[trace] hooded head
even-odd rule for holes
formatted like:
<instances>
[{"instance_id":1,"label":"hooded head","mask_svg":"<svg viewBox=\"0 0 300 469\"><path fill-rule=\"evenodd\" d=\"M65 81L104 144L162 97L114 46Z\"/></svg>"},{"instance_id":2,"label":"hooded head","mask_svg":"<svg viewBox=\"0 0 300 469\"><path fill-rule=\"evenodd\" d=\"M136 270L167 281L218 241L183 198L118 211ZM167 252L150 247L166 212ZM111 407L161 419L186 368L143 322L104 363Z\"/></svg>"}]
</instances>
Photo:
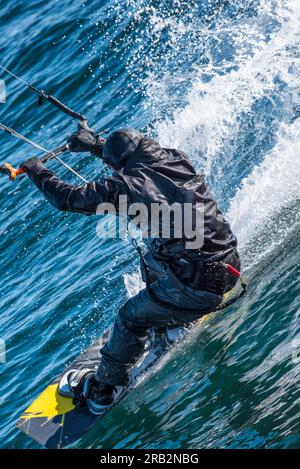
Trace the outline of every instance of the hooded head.
<instances>
[{"instance_id":1,"label":"hooded head","mask_svg":"<svg viewBox=\"0 0 300 469\"><path fill-rule=\"evenodd\" d=\"M106 141L103 148L103 158L104 162L110 165L117 170L121 169L125 165L128 158L132 153L134 153L143 137L141 133L131 128L124 128L116 131L112 133Z\"/></svg>"}]
</instances>

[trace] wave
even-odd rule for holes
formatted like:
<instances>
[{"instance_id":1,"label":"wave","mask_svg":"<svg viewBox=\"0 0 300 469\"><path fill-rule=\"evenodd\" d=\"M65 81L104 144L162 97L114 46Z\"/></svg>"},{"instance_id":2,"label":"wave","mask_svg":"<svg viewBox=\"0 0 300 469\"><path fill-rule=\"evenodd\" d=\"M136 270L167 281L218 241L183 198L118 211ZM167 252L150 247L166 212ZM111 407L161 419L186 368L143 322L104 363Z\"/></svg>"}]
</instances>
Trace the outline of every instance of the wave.
<instances>
[{"instance_id":1,"label":"wave","mask_svg":"<svg viewBox=\"0 0 300 469\"><path fill-rule=\"evenodd\" d=\"M275 248L289 232L290 218L285 211L299 200L300 188L299 130L300 122L297 118L300 108L299 88L300 84L300 66L297 57L299 42L298 26L300 19L300 5L298 1L260 1L250 22L248 16L237 21L222 18L215 29L203 29L203 23L177 21L154 14L149 20L153 23L155 38L166 28L171 29L170 36L176 31L176 40L169 41L169 57L174 57L178 52L178 43L182 37L199 35L198 46L206 42L209 48L213 38L221 51L229 41L232 52L219 64L216 52L212 50L206 51L211 60L205 64L182 73L181 81L190 80L187 96L182 96L182 102L187 104L177 106L169 117L163 118L171 90L178 79L177 74L167 69L164 74L150 72L146 81L147 95L157 118L153 129L162 145L181 148L189 154L198 170L204 170L213 187L239 241L239 247L246 267L250 266L253 252L262 252ZM129 297L143 286L137 273L132 277L126 275L125 280ZM255 137L250 139L250 124ZM248 135L248 140L241 141L242 136ZM295 217L300 211L294 208ZM190 58L189 49L184 51ZM258 238L259 230L263 235ZM269 145L262 145L267 140Z\"/></svg>"},{"instance_id":2,"label":"wave","mask_svg":"<svg viewBox=\"0 0 300 469\"><path fill-rule=\"evenodd\" d=\"M253 105L261 99L271 99L272 113L278 113L284 99L285 104L284 108L285 118L289 119L299 102L299 93L300 69L296 57L299 43L298 28L300 17L300 4L296 1L287 2L279 1L276 8L273 1L262 1L258 9L256 16L243 22L223 23L215 30L206 32L205 37L200 24L198 32L209 48L212 38L219 44L217 50L208 51L211 59L208 65L199 67L186 97L187 105L182 109L175 109L171 118L159 121L156 128L161 143L166 146L170 145L181 148L191 154L198 165L210 174L213 161L221 151L223 158L221 162L223 171L233 153L234 142L243 123L243 115L253 112ZM155 103L166 101L166 81L172 82L171 77L167 76L164 80L160 80L161 94L157 92L158 84L149 84L148 96L156 96ZM224 48L228 41L232 50L227 59L215 66L217 53ZM274 98L274 93L280 94L282 99ZM151 92L154 85L155 93ZM274 31L269 31L272 26Z\"/></svg>"},{"instance_id":3,"label":"wave","mask_svg":"<svg viewBox=\"0 0 300 469\"><path fill-rule=\"evenodd\" d=\"M300 127L300 119L297 119L292 125L282 124L278 133L278 141L273 150L267 155L262 163L254 168L249 176L245 178L235 196L231 201L227 216L234 230L238 234L239 243L242 250L254 236L257 242L258 233L267 225L275 223L274 230L267 229L268 235L267 246L275 239L279 242L281 237L286 235L287 231L278 232L278 225L281 221L282 227L294 229L299 215L300 193L300 141L299 137ZM287 217L287 212L290 208L291 217Z\"/></svg>"}]
</instances>

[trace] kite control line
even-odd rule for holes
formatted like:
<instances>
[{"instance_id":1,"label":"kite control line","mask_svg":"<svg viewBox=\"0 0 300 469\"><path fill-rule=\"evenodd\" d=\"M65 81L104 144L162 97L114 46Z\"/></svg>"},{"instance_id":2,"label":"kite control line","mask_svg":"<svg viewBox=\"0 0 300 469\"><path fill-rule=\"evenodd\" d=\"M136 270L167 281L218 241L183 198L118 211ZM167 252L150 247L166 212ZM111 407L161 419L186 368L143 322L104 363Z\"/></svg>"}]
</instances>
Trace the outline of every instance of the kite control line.
<instances>
[{"instance_id":1,"label":"kite control line","mask_svg":"<svg viewBox=\"0 0 300 469\"><path fill-rule=\"evenodd\" d=\"M52 95L47 94L42 90L37 88L5 67L0 64L0 69L7 73L23 84L38 95L38 104L41 105L45 99L65 114L80 121L83 128L88 128L87 118L84 115L77 112L67 106ZM45 162L53 158L57 160L70 171L83 181L85 183L89 182L77 172L69 165L59 158L58 156L69 149L68 144L51 152L50 152L26 137L20 134L16 131L0 123L0 129L14 137L27 143L39 150L43 151L47 155L40 161ZM9 163L6 163L2 166L0 166L0 172L9 175L11 180L15 180L17 176L24 172L21 168L17 169L12 167Z\"/></svg>"},{"instance_id":2,"label":"kite control line","mask_svg":"<svg viewBox=\"0 0 300 469\"><path fill-rule=\"evenodd\" d=\"M0 123L0 129L12 136L16 138L29 144L35 148L47 154L39 160L43 163L45 163L51 159L55 159L61 163L65 167L79 178L85 183L89 182L75 170L61 159L59 155L69 150L68 144L60 147L50 152L41 146L24 136L20 134L16 131ZM15 180L18 175L24 174L24 170L20 168L16 168L12 167L9 163L6 163L2 166L0 166L0 172L9 176L10 180Z\"/></svg>"},{"instance_id":3,"label":"kite control line","mask_svg":"<svg viewBox=\"0 0 300 469\"><path fill-rule=\"evenodd\" d=\"M83 115L73 110L64 104L56 98L54 96L46 94L43 90L38 89L31 84L1 65L0 66L1 69L25 85L31 90L38 95L38 105L42 105L44 98L64 113L68 115L73 118L83 122L87 122L87 118Z\"/></svg>"},{"instance_id":4,"label":"kite control line","mask_svg":"<svg viewBox=\"0 0 300 469\"><path fill-rule=\"evenodd\" d=\"M21 168L15 168L11 165L8 163L3 164L5 165L0 166L0 172L8 175L10 180L14 181L15 180L17 176L24 174L26 172ZM42 158L39 160L43 163L46 163L48 160L53 159L58 159L58 155L62 154L68 150L68 145L64 145L48 153ZM61 163L61 161L63 160L59 159Z\"/></svg>"},{"instance_id":5,"label":"kite control line","mask_svg":"<svg viewBox=\"0 0 300 469\"><path fill-rule=\"evenodd\" d=\"M32 91L38 95L39 99L38 102L40 106L43 102L44 98L65 114L80 121L83 126L87 126L87 118L83 115L73 110L53 96L45 93L44 91L37 88L0 64L1 69L29 88ZM16 131L0 123L0 129L14 137L27 143L46 154L41 160L44 163L50 159L54 158L84 182L89 182L70 166L61 159L59 155L65 152L69 149L68 145L65 145L51 152L50 152L26 137L20 134ZM20 168L17 169L13 167L8 163L6 163L2 166L0 166L0 172L8 175L11 180L15 180L17 176L25 172Z\"/></svg>"}]
</instances>

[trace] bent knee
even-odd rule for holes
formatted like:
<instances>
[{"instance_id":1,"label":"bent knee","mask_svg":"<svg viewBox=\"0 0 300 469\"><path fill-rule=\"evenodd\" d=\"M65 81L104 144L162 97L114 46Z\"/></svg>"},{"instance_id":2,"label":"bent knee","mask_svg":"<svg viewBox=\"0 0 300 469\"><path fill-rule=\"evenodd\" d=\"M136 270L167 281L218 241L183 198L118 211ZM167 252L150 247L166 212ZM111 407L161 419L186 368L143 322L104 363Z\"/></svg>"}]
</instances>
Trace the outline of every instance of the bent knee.
<instances>
[{"instance_id":1,"label":"bent knee","mask_svg":"<svg viewBox=\"0 0 300 469\"><path fill-rule=\"evenodd\" d=\"M119 311L119 318L126 326L130 328L135 327L140 327L145 328L147 327L146 323L145 316L142 305L139 301L137 301L135 297L128 301Z\"/></svg>"}]
</instances>

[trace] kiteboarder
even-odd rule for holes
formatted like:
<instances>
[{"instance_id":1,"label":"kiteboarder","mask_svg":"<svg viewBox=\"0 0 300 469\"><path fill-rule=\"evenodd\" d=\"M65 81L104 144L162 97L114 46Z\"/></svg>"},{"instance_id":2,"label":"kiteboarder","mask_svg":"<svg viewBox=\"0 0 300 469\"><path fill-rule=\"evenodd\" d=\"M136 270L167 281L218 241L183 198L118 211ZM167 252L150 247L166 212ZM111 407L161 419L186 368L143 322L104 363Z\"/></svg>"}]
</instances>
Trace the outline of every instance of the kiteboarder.
<instances>
[{"instance_id":1,"label":"kiteboarder","mask_svg":"<svg viewBox=\"0 0 300 469\"><path fill-rule=\"evenodd\" d=\"M206 182L204 174L197 172L186 154L179 150L163 148L155 140L131 128L115 130L106 141L81 123L77 132L68 138L69 149L74 152L90 152L103 161L113 170L112 175L101 180L77 185L64 183L37 158L30 158L20 166L53 206L60 210L90 215L96 214L98 206L104 203L112 204L118 212L120 196L127 196L128 204L143 203L148 209L153 204L170 207L175 203L181 207L191 204L195 216L197 206L203 206L203 241L201 247L187 248L187 242L192 241L183 232L181 237L171 229L167 238L160 233L145 240L147 255L138 248L141 257L143 278L148 286L137 295L129 299L120 309L109 339L102 349L97 370L68 371L67 379L75 397L85 401L90 411L95 414L100 414L115 401L121 389L128 384L130 369L137 361L143 352L150 327L162 327L188 324L221 306L224 294L233 288L237 281L240 265L236 238L218 206L215 198Z\"/></svg>"}]
</instances>

